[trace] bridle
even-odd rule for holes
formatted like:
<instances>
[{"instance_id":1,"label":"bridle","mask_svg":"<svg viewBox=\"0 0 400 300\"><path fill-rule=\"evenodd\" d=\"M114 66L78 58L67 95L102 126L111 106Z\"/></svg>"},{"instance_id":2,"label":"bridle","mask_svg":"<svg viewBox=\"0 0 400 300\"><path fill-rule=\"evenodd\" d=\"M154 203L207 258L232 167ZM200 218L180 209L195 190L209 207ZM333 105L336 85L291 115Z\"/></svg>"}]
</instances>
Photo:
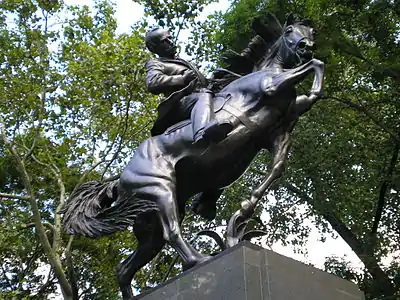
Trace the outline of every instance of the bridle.
<instances>
[{"instance_id":1,"label":"bridle","mask_svg":"<svg viewBox=\"0 0 400 300\"><path fill-rule=\"evenodd\" d=\"M285 32L282 36L283 43L288 51L289 49L290 54L294 55L294 56L296 60L294 68L300 66L303 62L302 63L302 58L298 52L299 48L299 44L303 41L308 39L308 38L304 36L296 42L294 49L291 48L290 45L285 34Z\"/></svg>"}]
</instances>

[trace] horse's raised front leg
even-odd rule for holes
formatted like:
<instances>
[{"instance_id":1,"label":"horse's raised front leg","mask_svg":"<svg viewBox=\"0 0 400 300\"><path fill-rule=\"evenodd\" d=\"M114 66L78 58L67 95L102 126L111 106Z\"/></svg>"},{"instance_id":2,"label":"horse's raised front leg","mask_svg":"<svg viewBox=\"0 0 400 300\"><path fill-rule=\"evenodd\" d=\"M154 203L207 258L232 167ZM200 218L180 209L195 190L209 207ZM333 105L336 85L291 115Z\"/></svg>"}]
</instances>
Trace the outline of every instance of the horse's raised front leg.
<instances>
[{"instance_id":1,"label":"horse's raised front leg","mask_svg":"<svg viewBox=\"0 0 400 300\"><path fill-rule=\"evenodd\" d=\"M309 110L310 110L313 105L314 104L315 104L320 97L315 94L310 94L312 95L303 95L297 96L295 106L296 104L296 107L297 115L300 116Z\"/></svg>"},{"instance_id":2,"label":"horse's raised front leg","mask_svg":"<svg viewBox=\"0 0 400 300\"><path fill-rule=\"evenodd\" d=\"M263 85L263 89L267 95L272 95L288 86L293 86L304 80L305 77L314 71L315 75L311 90L311 94L319 95L322 91L323 85L324 63L322 61L315 59L311 59L310 61L294 69L286 70L282 73L272 78L269 77L264 80Z\"/></svg>"}]
</instances>

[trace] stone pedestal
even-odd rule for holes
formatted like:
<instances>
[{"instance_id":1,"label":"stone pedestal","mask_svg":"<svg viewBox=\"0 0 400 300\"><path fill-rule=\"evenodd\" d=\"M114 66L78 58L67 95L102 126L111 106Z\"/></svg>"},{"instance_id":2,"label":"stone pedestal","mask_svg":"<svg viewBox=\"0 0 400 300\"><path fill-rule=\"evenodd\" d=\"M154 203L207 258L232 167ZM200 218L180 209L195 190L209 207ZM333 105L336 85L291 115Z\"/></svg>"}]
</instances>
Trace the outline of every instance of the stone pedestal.
<instances>
[{"instance_id":1,"label":"stone pedestal","mask_svg":"<svg viewBox=\"0 0 400 300\"><path fill-rule=\"evenodd\" d=\"M245 242L225 251L209 261L183 273L161 285L137 297L142 300L250 300L363 300L364 296L355 284L299 262L249 243Z\"/></svg>"}]
</instances>

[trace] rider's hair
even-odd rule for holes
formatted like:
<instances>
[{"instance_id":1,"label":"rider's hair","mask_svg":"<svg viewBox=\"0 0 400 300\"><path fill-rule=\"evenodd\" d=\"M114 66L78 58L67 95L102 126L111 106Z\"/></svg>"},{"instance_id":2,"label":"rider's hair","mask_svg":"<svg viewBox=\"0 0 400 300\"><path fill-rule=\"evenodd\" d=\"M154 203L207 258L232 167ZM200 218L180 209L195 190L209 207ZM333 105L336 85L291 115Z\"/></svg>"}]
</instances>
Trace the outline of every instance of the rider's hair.
<instances>
[{"instance_id":1,"label":"rider's hair","mask_svg":"<svg viewBox=\"0 0 400 300\"><path fill-rule=\"evenodd\" d=\"M158 37L157 36L155 33L155 32L163 29L160 27L154 27L154 28L147 32L145 38L146 47L151 51L151 52L156 53L157 42L158 43L159 41L154 37Z\"/></svg>"}]
</instances>

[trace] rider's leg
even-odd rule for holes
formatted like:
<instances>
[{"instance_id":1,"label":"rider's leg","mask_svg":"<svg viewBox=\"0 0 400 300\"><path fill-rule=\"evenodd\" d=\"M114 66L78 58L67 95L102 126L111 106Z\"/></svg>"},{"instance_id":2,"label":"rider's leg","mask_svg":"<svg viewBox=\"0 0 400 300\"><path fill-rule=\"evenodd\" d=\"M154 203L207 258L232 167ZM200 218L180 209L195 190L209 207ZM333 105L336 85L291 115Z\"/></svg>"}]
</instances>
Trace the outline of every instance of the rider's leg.
<instances>
[{"instance_id":1,"label":"rider's leg","mask_svg":"<svg viewBox=\"0 0 400 300\"><path fill-rule=\"evenodd\" d=\"M197 93L197 101L191 112L191 117L193 132L194 142L197 143L202 140L218 142L225 138L228 133L232 130L232 125L226 122L222 123L218 123L215 118L213 107L213 93L207 89L203 89Z\"/></svg>"}]
</instances>

